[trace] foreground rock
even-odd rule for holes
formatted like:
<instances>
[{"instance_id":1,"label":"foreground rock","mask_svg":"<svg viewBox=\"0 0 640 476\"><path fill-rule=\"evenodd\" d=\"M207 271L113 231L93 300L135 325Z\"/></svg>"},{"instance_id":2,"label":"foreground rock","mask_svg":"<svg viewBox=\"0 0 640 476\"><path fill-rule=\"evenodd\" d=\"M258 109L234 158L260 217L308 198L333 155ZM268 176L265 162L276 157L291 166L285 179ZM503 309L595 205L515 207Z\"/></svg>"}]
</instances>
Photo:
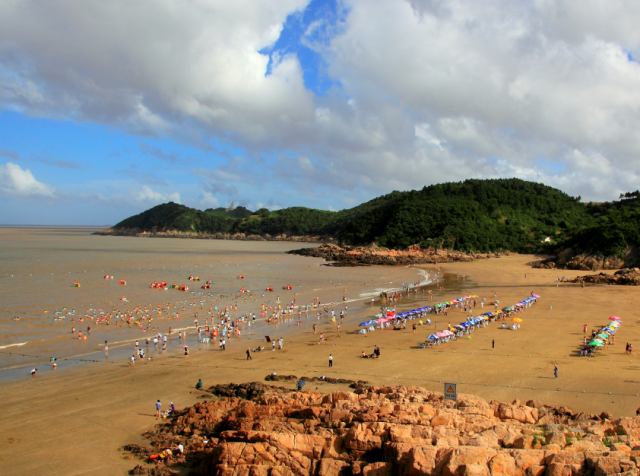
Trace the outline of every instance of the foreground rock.
<instances>
[{"instance_id":1,"label":"foreground rock","mask_svg":"<svg viewBox=\"0 0 640 476\"><path fill-rule=\"evenodd\" d=\"M330 262L332 266L392 265L427 264L460 261L470 261L508 255L509 253L499 254L501 253L477 254L472 252L466 253L444 249L423 249L418 245L413 245L405 250L395 250L378 247L374 245L370 246L341 246L328 243L316 248L306 248L289 251L288 253L311 257L318 257Z\"/></svg>"},{"instance_id":2,"label":"foreground rock","mask_svg":"<svg viewBox=\"0 0 640 476\"><path fill-rule=\"evenodd\" d=\"M537 476L638 474L637 464L640 460L640 418L624 418L613 420L610 414L595 415L573 412L568 408L542 404L536 401L508 403L484 400L470 395L459 395L458 410L440 394L416 387L369 387L352 392L334 392L326 395L316 392L266 392L251 400L225 397L197 404L178 413L166 423L157 425L157 430L144 434L153 445L148 449L131 444L123 449L143 459L164 449L184 445L185 453L162 463L136 466L131 474L172 474L173 469L184 471L186 465L192 475L253 475L257 476L298 475L336 476L342 475L385 476L436 475L440 476L467 475L508 475Z\"/></svg>"},{"instance_id":3,"label":"foreground rock","mask_svg":"<svg viewBox=\"0 0 640 476\"><path fill-rule=\"evenodd\" d=\"M626 269L620 270L612 274L601 273L593 275L580 276L569 280L567 282L577 283L600 284L623 285L640 285L640 268L633 268L631 269Z\"/></svg>"}]
</instances>

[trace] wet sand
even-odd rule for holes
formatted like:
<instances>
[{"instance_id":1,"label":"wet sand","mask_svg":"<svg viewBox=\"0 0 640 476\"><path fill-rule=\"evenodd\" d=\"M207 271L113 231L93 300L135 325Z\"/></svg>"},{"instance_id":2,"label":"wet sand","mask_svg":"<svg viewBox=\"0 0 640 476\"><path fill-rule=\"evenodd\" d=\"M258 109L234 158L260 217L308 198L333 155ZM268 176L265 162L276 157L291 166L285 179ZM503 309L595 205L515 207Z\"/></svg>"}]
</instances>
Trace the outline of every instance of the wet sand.
<instances>
[{"instance_id":1,"label":"wet sand","mask_svg":"<svg viewBox=\"0 0 640 476\"><path fill-rule=\"evenodd\" d=\"M502 307L519 301L534 291L542 296L538 303L520 315L525 319L519 331L501 330L496 322L464 339L426 351L415 346L434 330L421 326L415 336L410 328L404 331L382 330L365 336L356 334L357 322L345 323L340 334L323 318L319 330L324 330L327 342L322 346L309 328L288 334L283 351L254 353L252 361L246 361L244 344L235 342L224 353L212 345L210 350L194 350L187 361L176 353L128 368L124 361L106 365L99 364L68 372L41 371L36 378L28 377L0 384L0 397L5 409L1 415L0 465L2 474L124 474L136 464L136 460L124 460L117 448L125 443L141 442L140 434L155 425L154 403L159 397L166 408L172 400L178 408L195 402L198 395L192 388L200 377L206 386L218 383L262 380L269 373L363 379L375 385L399 384L420 386L442 392L443 381L458 382L458 391L504 401L533 399L567 406L576 411L611 411L615 416L632 415L639 405L640 365L635 358L624 354L624 344L630 341L639 350L640 328L634 305L640 291L634 287L556 285L556 276L574 277L582 272L535 270L526 266L531 256L514 257L444 265L442 269L460 281L460 287L473 286L471 293L492 299L496 291ZM613 313L624 320L614 345L591 360L575 356L583 338L582 325L604 326ZM440 330L446 322L456 323L465 320L462 311L451 311L447 317L439 316ZM362 349L370 353L375 343L382 348L381 360L359 359ZM400 302L399 311L427 304L427 300L411 298ZM380 273L380 267L350 269L364 278ZM436 298L455 298L460 293L446 289ZM328 369L328 354L334 355L334 368ZM553 364L559 367L559 379L553 379ZM342 387L323 383L319 390ZM357 312L366 315L363 302ZM496 340L496 348L491 350L491 340Z\"/></svg>"}]
</instances>

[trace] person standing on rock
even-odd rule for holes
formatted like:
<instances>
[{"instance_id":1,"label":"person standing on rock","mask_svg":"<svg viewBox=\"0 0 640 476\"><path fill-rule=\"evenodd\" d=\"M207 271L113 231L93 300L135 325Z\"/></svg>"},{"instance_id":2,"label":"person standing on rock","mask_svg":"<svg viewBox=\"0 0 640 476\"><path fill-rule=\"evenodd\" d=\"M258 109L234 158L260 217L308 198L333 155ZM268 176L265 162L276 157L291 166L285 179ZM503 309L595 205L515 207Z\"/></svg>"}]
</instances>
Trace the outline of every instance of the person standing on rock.
<instances>
[{"instance_id":1,"label":"person standing on rock","mask_svg":"<svg viewBox=\"0 0 640 476\"><path fill-rule=\"evenodd\" d=\"M329 367L333 367L333 358L331 354L330 353L329 360Z\"/></svg>"},{"instance_id":2,"label":"person standing on rock","mask_svg":"<svg viewBox=\"0 0 640 476\"><path fill-rule=\"evenodd\" d=\"M558 378L558 369L557 365L554 365L554 377L557 378Z\"/></svg>"}]
</instances>

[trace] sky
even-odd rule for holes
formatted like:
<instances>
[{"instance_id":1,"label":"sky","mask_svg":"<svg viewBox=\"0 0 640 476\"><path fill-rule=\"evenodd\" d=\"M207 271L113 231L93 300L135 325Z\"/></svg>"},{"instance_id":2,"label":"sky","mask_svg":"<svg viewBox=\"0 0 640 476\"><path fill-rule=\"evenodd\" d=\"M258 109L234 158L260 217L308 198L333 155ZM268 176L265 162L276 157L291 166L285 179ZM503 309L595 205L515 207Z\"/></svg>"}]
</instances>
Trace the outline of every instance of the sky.
<instances>
[{"instance_id":1,"label":"sky","mask_svg":"<svg viewBox=\"0 0 640 476\"><path fill-rule=\"evenodd\" d=\"M169 200L200 209L241 204L253 210L301 206L332 210L346 209L385 193L472 178L516 177L547 184L586 201L612 200L640 186L640 27L640 2L615 0L281 0L0 0L0 224L108 225Z\"/></svg>"}]
</instances>

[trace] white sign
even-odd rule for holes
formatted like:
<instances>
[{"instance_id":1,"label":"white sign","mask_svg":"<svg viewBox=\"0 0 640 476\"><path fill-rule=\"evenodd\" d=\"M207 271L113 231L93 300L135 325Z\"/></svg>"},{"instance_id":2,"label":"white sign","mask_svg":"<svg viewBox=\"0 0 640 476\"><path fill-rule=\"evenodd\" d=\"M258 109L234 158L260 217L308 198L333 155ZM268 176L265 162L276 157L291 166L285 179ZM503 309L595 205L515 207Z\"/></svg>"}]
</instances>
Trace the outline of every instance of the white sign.
<instances>
[{"instance_id":1,"label":"white sign","mask_svg":"<svg viewBox=\"0 0 640 476\"><path fill-rule=\"evenodd\" d=\"M445 383L444 392L444 396L445 400L450 400L457 401L457 387L455 383Z\"/></svg>"}]
</instances>

